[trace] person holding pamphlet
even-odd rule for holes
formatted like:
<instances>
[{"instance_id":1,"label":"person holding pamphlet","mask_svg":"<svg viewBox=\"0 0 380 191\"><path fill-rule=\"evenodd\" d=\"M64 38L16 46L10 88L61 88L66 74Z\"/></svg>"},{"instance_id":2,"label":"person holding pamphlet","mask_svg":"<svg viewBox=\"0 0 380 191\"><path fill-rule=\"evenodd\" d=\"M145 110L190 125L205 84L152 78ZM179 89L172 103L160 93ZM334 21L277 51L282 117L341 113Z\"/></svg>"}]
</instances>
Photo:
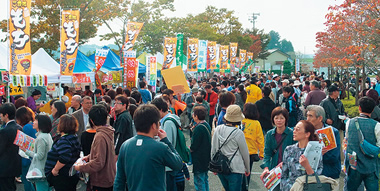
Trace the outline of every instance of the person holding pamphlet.
<instances>
[{"instance_id":1,"label":"person holding pamphlet","mask_svg":"<svg viewBox=\"0 0 380 191\"><path fill-rule=\"evenodd\" d=\"M280 191L289 191L292 187L298 177L305 175L313 175L314 173L319 176L322 172L323 166L322 157L319 157L319 161L316 170L313 169L309 159L305 156L307 152L304 151L308 150L306 148L311 141L318 141L319 139L315 131L313 124L304 120L299 121L294 128L293 135L293 140L299 142L289 146L285 149L283 158L282 173L280 185Z\"/></svg>"},{"instance_id":2,"label":"person holding pamphlet","mask_svg":"<svg viewBox=\"0 0 380 191\"><path fill-rule=\"evenodd\" d=\"M0 190L15 191L16 189L15 181L15 177L21 175L21 157L18 153L19 151L19 147L13 143L15 139L18 130L22 130L21 126L16 123L14 119L15 119L16 107L11 103L4 103L0 108L0 115L1 121L5 123L5 127L0 130Z\"/></svg>"},{"instance_id":3,"label":"person holding pamphlet","mask_svg":"<svg viewBox=\"0 0 380 191\"><path fill-rule=\"evenodd\" d=\"M324 123L325 119L325 112L322 106L316 105L310 105L306 108L306 112L307 121L311 122L314 126L318 135L320 140L324 143L324 148L322 149L323 161L323 168L322 175L332 178L338 181L341 170L341 165L340 160L341 162L340 150L341 144L340 140L339 131L335 128Z\"/></svg>"}]
</instances>

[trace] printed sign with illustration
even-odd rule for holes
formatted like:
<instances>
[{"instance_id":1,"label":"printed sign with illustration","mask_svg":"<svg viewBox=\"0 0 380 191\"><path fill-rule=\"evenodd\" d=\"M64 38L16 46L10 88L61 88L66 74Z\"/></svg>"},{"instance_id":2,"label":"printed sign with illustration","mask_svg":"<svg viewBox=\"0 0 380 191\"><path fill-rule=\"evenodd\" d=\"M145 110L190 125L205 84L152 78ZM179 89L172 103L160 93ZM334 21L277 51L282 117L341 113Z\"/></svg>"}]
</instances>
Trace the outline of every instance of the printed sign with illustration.
<instances>
[{"instance_id":1,"label":"printed sign with illustration","mask_svg":"<svg viewBox=\"0 0 380 191\"><path fill-rule=\"evenodd\" d=\"M73 74L72 80L74 84L77 83L91 83L91 81L90 77L83 73L76 73L78 74Z\"/></svg>"},{"instance_id":2,"label":"printed sign with illustration","mask_svg":"<svg viewBox=\"0 0 380 191\"><path fill-rule=\"evenodd\" d=\"M197 65L198 63L198 48L199 42L197 38L188 38L188 57L188 66L187 71L198 71Z\"/></svg>"},{"instance_id":3,"label":"printed sign with illustration","mask_svg":"<svg viewBox=\"0 0 380 191\"><path fill-rule=\"evenodd\" d=\"M10 52L9 56L10 60L10 64L9 68L11 74L24 75L29 75L31 71L31 46L30 39L31 41L30 32L30 24L31 4L31 0L16 0L10 1L9 22L9 36Z\"/></svg>"},{"instance_id":4,"label":"printed sign with illustration","mask_svg":"<svg viewBox=\"0 0 380 191\"><path fill-rule=\"evenodd\" d=\"M332 127L330 127L332 126L320 129L317 130L317 133L321 142L322 142L327 150L328 151L333 149L337 147L337 145L334 133Z\"/></svg>"},{"instance_id":5,"label":"printed sign with illustration","mask_svg":"<svg viewBox=\"0 0 380 191\"><path fill-rule=\"evenodd\" d=\"M18 146L23 149L31 151L34 151L35 143L35 139L27 135L21 131L19 130L17 130L16 138L15 139L13 143L14 144Z\"/></svg>"},{"instance_id":6,"label":"printed sign with illustration","mask_svg":"<svg viewBox=\"0 0 380 191\"><path fill-rule=\"evenodd\" d=\"M170 68L173 63L174 59L175 61L176 56L177 42L177 38L173 37L165 37L164 42L164 61L162 69L166 69Z\"/></svg>"},{"instance_id":7,"label":"printed sign with illustration","mask_svg":"<svg viewBox=\"0 0 380 191\"><path fill-rule=\"evenodd\" d=\"M127 31L126 40L123 46L123 50L127 51L131 51L133 48L135 42L138 36L138 35L142 28L144 23L130 22L128 22L127 27Z\"/></svg>"},{"instance_id":8,"label":"printed sign with illustration","mask_svg":"<svg viewBox=\"0 0 380 191\"><path fill-rule=\"evenodd\" d=\"M230 43L230 64L231 68L237 67L236 66L236 59L238 55L237 54L238 43Z\"/></svg>"},{"instance_id":9,"label":"printed sign with illustration","mask_svg":"<svg viewBox=\"0 0 380 191\"><path fill-rule=\"evenodd\" d=\"M223 45L221 46L220 47L220 51L219 55L220 59L219 58L220 64L220 69L228 69L228 65L229 51L229 46L227 45Z\"/></svg>"},{"instance_id":10,"label":"printed sign with illustration","mask_svg":"<svg viewBox=\"0 0 380 191\"><path fill-rule=\"evenodd\" d=\"M96 49L95 57L96 71L98 71L103 65L105 61L109 51L109 49Z\"/></svg>"},{"instance_id":11,"label":"printed sign with illustration","mask_svg":"<svg viewBox=\"0 0 380 191\"><path fill-rule=\"evenodd\" d=\"M80 14L79 10L63 10L61 18L62 23L61 24L61 31L60 54L60 71L61 75L73 75L73 71L75 66L76 59L79 43L79 22L80 24L79 15Z\"/></svg>"}]
</instances>

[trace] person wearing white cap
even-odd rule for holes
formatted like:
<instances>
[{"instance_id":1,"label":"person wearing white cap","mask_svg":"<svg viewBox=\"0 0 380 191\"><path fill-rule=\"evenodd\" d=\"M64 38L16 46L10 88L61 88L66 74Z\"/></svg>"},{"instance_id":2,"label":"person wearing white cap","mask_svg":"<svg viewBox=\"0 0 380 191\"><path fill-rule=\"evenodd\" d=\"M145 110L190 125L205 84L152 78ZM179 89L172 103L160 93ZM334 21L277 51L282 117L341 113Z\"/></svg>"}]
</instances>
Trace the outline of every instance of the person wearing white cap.
<instances>
[{"instance_id":1,"label":"person wearing white cap","mask_svg":"<svg viewBox=\"0 0 380 191\"><path fill-rule=\"evenodd\" d=\"M300 85L302 85L299 80L295 80L293 86L294 90L298 97L301 97L301 90L299 88Z\"/></svg>"},{"instance_id":2,"label":"person wearing white cap","mask_svg":"<svg viewBox=\"0 0 380 191\"><path fill-rule=\"evenodd\" d=\"M218 151L218 150L230 160L230 165L231 173L227 175L225 174L217 174L225 190L241 190L244 175L247 176L250 174L250 166L249 153L247 145L243 131L236 127L241 126L241 121L246 118L242 113L241 108L237 105L230 105L227 109L224 118L225 124L218 126L215 131L213 135L211 149L211 159Z\"/></svg>"}]
</instances>

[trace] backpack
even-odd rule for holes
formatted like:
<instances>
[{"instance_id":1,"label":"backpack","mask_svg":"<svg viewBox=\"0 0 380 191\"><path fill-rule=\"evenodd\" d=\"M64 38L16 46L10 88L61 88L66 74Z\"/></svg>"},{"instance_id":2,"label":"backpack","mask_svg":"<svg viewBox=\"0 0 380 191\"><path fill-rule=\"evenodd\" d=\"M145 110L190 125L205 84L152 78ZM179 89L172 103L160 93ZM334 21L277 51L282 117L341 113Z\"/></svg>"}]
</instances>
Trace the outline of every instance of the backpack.
<instances>
[{"instance_id":1,"label":"backpack","mask_svg":"<svg viewBox=\"0 0 380 191\"><path fill-rule=\"evenodd\" d=\"M188 147L186 145L186 140L184 136L182 130L181 132L180 126L176 120L176 119L173 118L169 116L164 120L163 125L164 125L166 121L170 120L171 121L175 124L177 130L176 143L175 148L177 152L181 157L184 162L187 163L190 161L190 151Z\"/></svg>"},{"instance_id":2,"label":"backpack","mask_svg":"<svg viewBox=\"0 0 380 191\"><path fill-rule=\"evenodd\" d=\"M302 111L299 107L300 103L299 104L299 99L296 99L295 95L297 94L295 93L294 92L292 96L296 103L297 118L297 122L299 122L299 121L304 119L304 116Z\"/></svg>"},{"instance_id":3,"label":"backpack","mask_svg":"<svg viewBox=\"0 0 380 191\"><path fill-rule=\"evenodd\" d=\"M221 148L228 142L228 139L235 130L237 130L237 128L235 128L228 136L226 139L214 155L209 163L209 170L216 173L228 175L232 173L231 169L230 164L232 160L236 154L239 149L237 149L231 158L232 159L230 159L221 152Z\"/></svg>"}]
</instances>

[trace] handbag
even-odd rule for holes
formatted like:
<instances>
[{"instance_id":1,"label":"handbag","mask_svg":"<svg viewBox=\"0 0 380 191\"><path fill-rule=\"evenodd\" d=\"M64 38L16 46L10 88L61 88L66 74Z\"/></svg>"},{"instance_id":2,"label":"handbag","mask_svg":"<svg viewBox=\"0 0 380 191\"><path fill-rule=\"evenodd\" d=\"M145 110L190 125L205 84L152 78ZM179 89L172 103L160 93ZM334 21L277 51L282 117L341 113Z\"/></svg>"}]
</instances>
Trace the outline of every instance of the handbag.
<instances>
[{"instance_id":1,"label":"handbag","mask_svg":"<svg viewBox=\"0 0 380 191\"><path fill-rule=\"evenodd\" d=\"M377 157L380 153L380 148L372 144L365 140L361 130L360 129L359 124L357 118L355 121L355 127L356 125L359 141L359 146L362 153L366 156L372 158Z\"/></svg>"},{"instance_id":2,"label":"handbag","mask_svg":"<svg viewBox=\"0 0 380 191\"><path fill-rule=\"evenodd\" d=\"M216 173L228 175L229 173L230 175L232 171L231 170L230 164L232 160L236 154L239 149L237 149L231 158L232 159L230 159L221 152L221 148L225 145L226 142L228 142L228 139L235 130L237 130L237 128L236 128L229 134L227 138L214 155L209 163L209 170Z\"/></svg>"},{"instance_id":3,"label":"handbag","mask_svg":"<svg viewBox=\"0 0 380 191\"><path fill-rule=\"evenodd\" d=\"M26 179L31 182L35 182L42 181L46 179L45 172L41 171L45 167L45 163L41 163L36 157L34 157L31 162L30 166L26 175ZM44 139L40 139L45 143L46 149L47 147L47 143Z\"/></svg>"},{"instance_id":4,"label":"handbag","mask_svg":"<svg viewBox=\"0 0 380 191\"><path fill-rule=\"evenodd\" d=\"M315 191L319 190L317 191L330 191L332 190L331 185L330 183L321 183L320 178L319 180L318 174L317 176L314 172L314 175L316 179L317 183L308 183L308 177L310 176L314 176L312 175L306 175L306 180L304 184L303 190L305 191L310 190Z\"/></svg>"}]
</instances>

